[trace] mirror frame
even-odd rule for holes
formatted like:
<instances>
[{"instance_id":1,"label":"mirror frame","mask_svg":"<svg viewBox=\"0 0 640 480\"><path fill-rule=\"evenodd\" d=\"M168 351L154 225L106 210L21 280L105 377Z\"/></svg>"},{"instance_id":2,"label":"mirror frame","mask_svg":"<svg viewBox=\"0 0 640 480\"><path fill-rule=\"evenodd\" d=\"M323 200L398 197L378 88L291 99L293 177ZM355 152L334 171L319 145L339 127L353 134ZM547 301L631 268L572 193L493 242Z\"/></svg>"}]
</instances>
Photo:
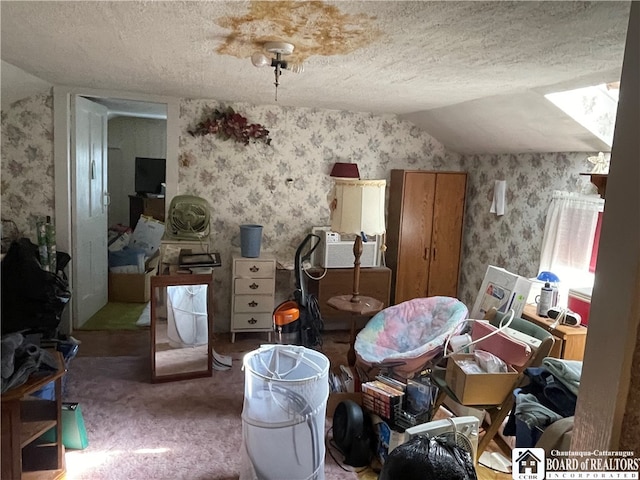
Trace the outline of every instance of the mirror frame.
<instances>
[{"instance_id":1,"label":"mirror frame","mask_svg":"<svg viewBox=\"0 0 640 480\"><path fill-rule=\"evenodd\" d=\"M151 382L156 383L183 380L195 378L210 377L212 376L213 349L212 345L213 331L213 273L209 274L183 274L155 275L150 278L151 298L150 317L151 371ZM179 286L202 285L207 284L207 336L208 340L207 345L208 349L207 356L207 369L189 372L166 375L157 375L156 370L156 333L157 317L156 319L157 309L156 303L158 300L157 290L172 286Z\"/></svg>"}]
</instances>

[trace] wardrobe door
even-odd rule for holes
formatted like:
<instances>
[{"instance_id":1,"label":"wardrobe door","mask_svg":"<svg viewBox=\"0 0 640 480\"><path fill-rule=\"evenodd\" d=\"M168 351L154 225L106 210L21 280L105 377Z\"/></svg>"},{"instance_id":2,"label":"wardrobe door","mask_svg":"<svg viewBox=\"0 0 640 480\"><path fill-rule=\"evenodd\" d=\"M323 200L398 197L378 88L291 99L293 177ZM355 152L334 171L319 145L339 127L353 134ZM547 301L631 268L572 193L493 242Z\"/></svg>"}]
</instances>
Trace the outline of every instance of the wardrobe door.
<instances>
[{"instance_id":1,"label":"wardrobe door","mask_svg":"<svg viewBox=\"0 0 640 480\"><path fill-rule=\"evenodd\" d=\"M462 237L466 184L466 173L444 173L437 175L433 213L433 227L431 243L431 258L429 269L427 296L443 296L458 297L458 288Z\"/></svg>"},{"instance_id":2,"label":"wardrobe door","mask_svg":"<svg viewBox=\"0 0 640 480\"><path fill-rule=\"evenodd\" d=\"M420 172L405 172L400 227L397 272L395 290L395 304L411 299L426 296L429 283L429 266L431 254L432 230L432 216L434 205L436 175L432 173Z\"/></svg>"}]
</instances>

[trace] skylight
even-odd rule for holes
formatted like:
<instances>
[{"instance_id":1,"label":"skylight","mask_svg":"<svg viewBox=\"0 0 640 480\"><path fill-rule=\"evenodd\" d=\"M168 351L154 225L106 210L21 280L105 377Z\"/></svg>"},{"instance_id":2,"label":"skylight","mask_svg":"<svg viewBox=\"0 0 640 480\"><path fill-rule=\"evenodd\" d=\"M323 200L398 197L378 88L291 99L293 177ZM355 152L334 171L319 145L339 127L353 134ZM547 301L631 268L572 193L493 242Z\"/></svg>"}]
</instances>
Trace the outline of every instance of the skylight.
<instances>
[{"instance_id":1,"label":"skylight","mask_svg":"<svg viewBox=\"0 0 640 480\"><path fill-rule=\"evenodd\" d=\"M617 111L619 84L603 84L567 91L547 94L545 97L608 145L611 146L613 142L613 136Z\"/></svg>"}]
</instances>

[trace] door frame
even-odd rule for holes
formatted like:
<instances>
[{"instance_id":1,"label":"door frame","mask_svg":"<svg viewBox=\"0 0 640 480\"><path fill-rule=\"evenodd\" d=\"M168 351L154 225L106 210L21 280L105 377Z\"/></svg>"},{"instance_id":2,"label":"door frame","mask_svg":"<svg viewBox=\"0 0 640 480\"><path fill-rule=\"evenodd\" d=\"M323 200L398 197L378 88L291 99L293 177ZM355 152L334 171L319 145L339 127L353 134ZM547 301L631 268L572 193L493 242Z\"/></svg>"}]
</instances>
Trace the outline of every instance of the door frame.
<instances>
[{"instance_id":1,"label":"door frame","mask_svg":"<svg viewBox=\"0 0 640 480\"><path fill-rule=\"evenodd\" d=\"M178 192L178 176L179 98L127 92L64 86L54 86L53 91L54 141L54 191L55 205L56 243L59 251L72 252L75 240L75 231L71 221L73 201L72 187L74 183L75 167L71 164L73 147L71 143L73 126L71 120L71 97L78 96L101 98L115 98L136 101L165 104L167 108L167 128L166 199L165 206ZM60 325L60 331L67 334L72 333L74 328L72 314L75 309L73 292L69 304L63 313ZM73 268L68 269L69 284L72 293L74 286Z\"/></svg>"}]
</instances>

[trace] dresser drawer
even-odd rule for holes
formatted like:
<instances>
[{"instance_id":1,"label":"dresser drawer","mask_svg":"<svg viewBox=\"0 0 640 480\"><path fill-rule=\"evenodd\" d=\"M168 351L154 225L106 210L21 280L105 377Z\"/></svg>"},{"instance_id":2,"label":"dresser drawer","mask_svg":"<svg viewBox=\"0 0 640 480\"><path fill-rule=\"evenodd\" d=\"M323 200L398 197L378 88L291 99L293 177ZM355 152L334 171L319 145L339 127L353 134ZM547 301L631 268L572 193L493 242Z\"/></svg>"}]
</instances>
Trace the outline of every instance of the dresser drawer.
<instances>
[{"instance_id":1,"label":"dresser drawer","mask_svg":"<svg viewBox=\"0 0 640 480\"><path fill-rule=\"evenodd\" d=\"M246 313L257 312L267 312L272 313L274 308L274 299L273 295L236 295L234 299L234 312Z\"/></svg>"},{"instance_id":2,"label":"dresser drawer","mask_svg":"<svg viewBox=\"0 0 640 480\"><path fill-rule=\"evenodd\" d=\"M232 316L232 326L233 330L252 329L265 329L267 330L272 328L272 314L265 312L259 312L255 313L237 313Z\"/></svg>"},{"instance_id":3,"label":"dresser drawer","mask_svg":"<svg viewBox=\"0 0 640 480\"><path fill-rule=\"evenodd\" d=\"M265 294L272 295L275 287L275 280L272 278L266 278L262 279L256 278L235 278L235 294L248 294L252 295L261 294Z\"/></svg>"},{"instance_id":4,"label":"dresser drawer","mask_svg":"<svg viewBox=\"0 0 640 480\"><path fill-rule=\"evenodd\" d=\"M270 278L275 277L275 262L271 261L251 260L236 260L234 276L239 277L262 278Z\"/></svg>"}]
</instances>

